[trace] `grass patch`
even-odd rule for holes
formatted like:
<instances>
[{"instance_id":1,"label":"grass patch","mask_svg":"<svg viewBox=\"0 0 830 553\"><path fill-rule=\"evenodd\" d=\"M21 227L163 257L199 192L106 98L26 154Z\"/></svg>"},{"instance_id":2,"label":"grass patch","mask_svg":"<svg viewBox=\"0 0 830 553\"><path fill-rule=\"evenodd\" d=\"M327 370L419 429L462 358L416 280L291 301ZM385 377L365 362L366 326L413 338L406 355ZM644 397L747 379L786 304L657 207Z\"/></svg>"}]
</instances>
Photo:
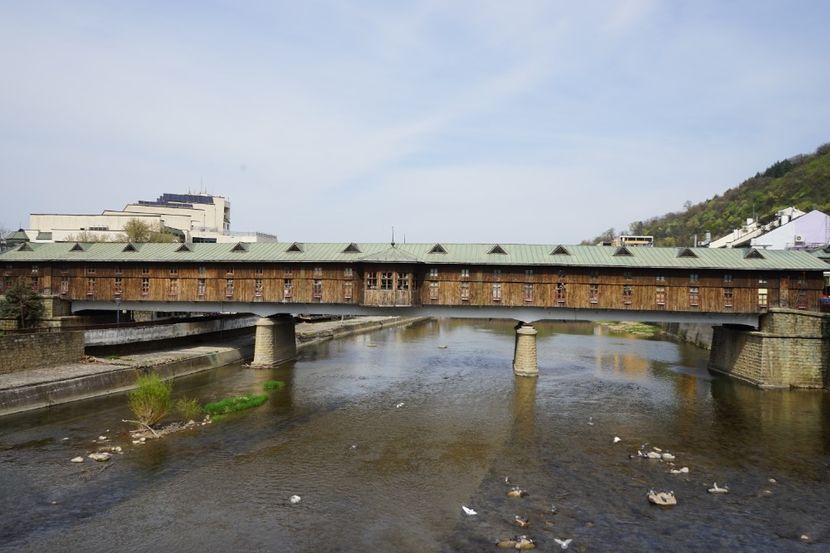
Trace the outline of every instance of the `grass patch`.
<instances>
[{"instance_id":1,"label":"grass patch","mask_svg":"<svg viewBox=\"0 0 830 553\"><path fill-rule=\"evenodd\" d=\"M222 415L239 411L260 406L267 401L268 395L246 394L248 395L226 398L216 402L209 403L204 406L204 410L211 415Z\"/></svg>"},{"instance_id":2,"label":"grass patch","mask_svg":"<svg viewBox=\"0 0 830 553\"><path fill-rule=\"evenodd\" d=\"M269 380L264 383L263 387L264 391L275 391L280 390L286 386L285 382L276 380Z\"/></svg>"}]
</instances>

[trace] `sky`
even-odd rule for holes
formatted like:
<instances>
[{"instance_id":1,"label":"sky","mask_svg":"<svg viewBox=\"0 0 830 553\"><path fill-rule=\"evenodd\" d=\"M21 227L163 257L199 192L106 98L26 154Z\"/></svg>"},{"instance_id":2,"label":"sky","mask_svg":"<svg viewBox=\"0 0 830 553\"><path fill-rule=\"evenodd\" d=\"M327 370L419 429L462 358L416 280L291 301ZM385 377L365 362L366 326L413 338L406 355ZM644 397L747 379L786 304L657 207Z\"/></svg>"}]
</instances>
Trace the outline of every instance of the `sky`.
<instances>
[{"instance_id":1,"label":"sky","mask_svg":"<svg viewBox=\"0 0 830 553\"><path fill-rule=\"evenodd\" d=\"M205 191L230 198L232 229L273 233L283 241L389 241L394 226L398 242L571 243L703 200L736 185L775 162L830 142L830 2L818 1L711 0L527 1L244 1L229 0L120 2L0 0L0 228L27 227L29 213L96 213L169 192Z\"/></svg>"}]
</instances>

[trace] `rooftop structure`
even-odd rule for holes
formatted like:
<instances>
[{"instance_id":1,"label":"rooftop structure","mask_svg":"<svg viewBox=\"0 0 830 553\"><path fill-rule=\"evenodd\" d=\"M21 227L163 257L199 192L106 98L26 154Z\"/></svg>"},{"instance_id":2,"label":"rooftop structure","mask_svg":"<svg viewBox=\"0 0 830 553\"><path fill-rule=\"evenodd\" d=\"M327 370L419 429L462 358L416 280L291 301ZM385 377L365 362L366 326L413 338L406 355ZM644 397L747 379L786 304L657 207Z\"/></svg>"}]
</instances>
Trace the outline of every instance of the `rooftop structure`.
<instances>
[{"instance_id":1,"label":"rooftop structure","mask_svg":"<svg viewBox=\"0 0 830 553\"><path fill-rule=\"evenodd\" d=\"M730 233L722 237L712 241L708 245L709 248L741 248L750 246L752 240L773 229L786 224L804 215L804 212L794 207L790 207L777 212L774 220L766 225L761 225L758 221L753 218L746 219L746 224L739 229L735 229Z\"/></svg>"}]
</instances>

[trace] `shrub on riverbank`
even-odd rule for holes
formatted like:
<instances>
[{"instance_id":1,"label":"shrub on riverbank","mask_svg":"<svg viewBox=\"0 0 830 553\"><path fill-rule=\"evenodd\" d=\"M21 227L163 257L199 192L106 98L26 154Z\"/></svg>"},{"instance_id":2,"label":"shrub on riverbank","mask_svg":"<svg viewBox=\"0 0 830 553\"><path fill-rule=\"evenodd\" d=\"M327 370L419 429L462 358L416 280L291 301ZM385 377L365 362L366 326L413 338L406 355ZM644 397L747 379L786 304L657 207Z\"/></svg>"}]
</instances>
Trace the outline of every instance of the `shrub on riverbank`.
<instances>
[{"instance_id":1,"label":"shrub on riverbank","mask_svg":"<svg viewBox=\"0 0 830 553\"><path fill-rule=\"evenodd\" d=\"M260 406L267 401L268 395L246 394L248 395L226 398L216 402L209 403L204 406L204 411L212 415L222 415Z\"/></svg>"},{"instance_id":2,"label":"shrub on riverbank","mask_svg":"<svg viewBox=\"0 0 830 553\"><path fill-rule=\"evenodd\" d=\"M183 419L188 420L196 419L198 417L203 413L203 409L196 399L190 398L180 398L175 403L175 410Z\"/></svg>"},{"instance_id":3,"label":"shrub on riverbank","mask_svg":"<svg viewBox=\"0 0 830 553\"><path fill-rule=\"evenodd\" d=\"M163 381L157 374L141 375L137 381L137 387L128 394L128 405L139 422L145 425L152 425L160 421L170 410L172 406L172 385Z\"/></svg>"}]
</instances>

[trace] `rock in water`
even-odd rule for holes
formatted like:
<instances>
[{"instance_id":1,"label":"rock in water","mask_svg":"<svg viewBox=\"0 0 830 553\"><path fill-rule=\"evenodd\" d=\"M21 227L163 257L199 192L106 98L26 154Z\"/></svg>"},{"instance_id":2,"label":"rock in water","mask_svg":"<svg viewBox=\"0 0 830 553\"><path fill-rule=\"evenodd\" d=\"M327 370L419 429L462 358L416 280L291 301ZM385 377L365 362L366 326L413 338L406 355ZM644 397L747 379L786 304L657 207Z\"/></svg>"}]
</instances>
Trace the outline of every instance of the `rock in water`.
<instances>
[{"instance_id":1,"label":"rock in water","mask_svg":"<svg viewBox=\"0 0 830 553\"><path fill-rule=\"evenodd\" d=\"M292 495L291 497L290 495L289 502L292 504L297 504L301 501L301 497L298 495Z\"/></svg>"},{"instance_id":2,"label":"rock in water","mask_svg":"<svg viewBox=\"0 0 830 553\"><path fill-rule=\"evenodd\" d=\"M650 490L647 495L649 502L661 506L673 506L677 504L676 498L673 492L655 492L654 490Z\"/></svg>"},{"instance_id":3,"label":"rock in water","mask_svg":"<svg viewBox=\"0 0 830 553\"><path fill-rule=\"evenodd\" d=\"M83 457L78 456L71 459L71 462L76 463L81 463L84 461Z\"/></svg>"},{"instance_id":4,"label":"rock in water","mask_svg":"<svg viewBox=\"0 0 830 553\"><path fill-rule=\"evenodd\" d=\"M516 542L515 549L520 550L524 550L535 549L536 545L535 540L526 536L520 536L516 538Z\"/></svg>"},{"instance_id":5,"label":"rock in water","mask_svg":"<svg viewBox=\"0 0 830 553\"><path fill-rule=\"evenodd\" d=\"M102 462L107 461L111 458L112 454L105 452L101 452L97 453L93 453L88 456L91 459L95 461Z\"/></svg>"}]
</instances>

